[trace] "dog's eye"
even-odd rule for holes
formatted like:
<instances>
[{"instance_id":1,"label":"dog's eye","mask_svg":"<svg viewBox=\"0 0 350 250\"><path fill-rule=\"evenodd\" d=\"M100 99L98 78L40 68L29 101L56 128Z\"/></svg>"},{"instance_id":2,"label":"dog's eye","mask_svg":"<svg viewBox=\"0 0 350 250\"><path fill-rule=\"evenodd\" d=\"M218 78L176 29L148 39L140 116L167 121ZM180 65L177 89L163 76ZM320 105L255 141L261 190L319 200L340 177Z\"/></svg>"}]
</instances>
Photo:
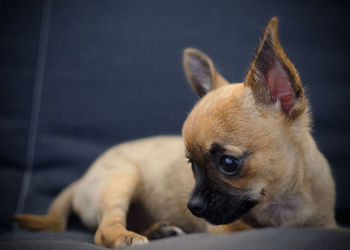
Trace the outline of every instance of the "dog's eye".
<instances>
[{"instance_id":1,"label":"dog's eye","mask_svg":"<svg viewBox=\"0 0 350 250\"><path fill-rule=\"evenodd\" d=\"M233 175L237 173L239 169L240 165L240 160L232 156L228 155L222 155L219 161L219 171L226 175Z\"/></svg>"}]
</instances>

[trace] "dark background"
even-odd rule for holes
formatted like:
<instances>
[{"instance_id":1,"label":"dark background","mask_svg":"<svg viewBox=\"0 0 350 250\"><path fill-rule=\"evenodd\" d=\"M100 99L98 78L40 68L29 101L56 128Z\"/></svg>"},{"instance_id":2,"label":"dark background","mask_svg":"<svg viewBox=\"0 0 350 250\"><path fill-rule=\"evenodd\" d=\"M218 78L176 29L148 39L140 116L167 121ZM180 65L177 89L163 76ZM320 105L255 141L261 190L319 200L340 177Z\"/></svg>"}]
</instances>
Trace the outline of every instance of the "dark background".
<instances>
[{"instance_id":1,"label":"dark background","mask_svg":"<svg viewBox=\"0 0 350 250\"><path fill-rule=\"evenodd\" d=\"M206 52L213 60L220 73L231 82L243 81L265 25L272 16L279 17L281 43L299 71L311 103L314 120L314 135L322 151L330 161L337 184L337 213L350 212L349 185L350 144L349 119L350 92L349 73L350 16L349 5L346 1L324 1L182 0L171 1L159 0L78 1L60 0L24 1L9 0L0 2L0 230L5 231L13 227L10 217L16 212L44 213L53 197L66 185L83 174L89 165L99 154L112 145L127 140L159 134L180 134L183 121L197 99L185 80L182 65L182 50L187 47L196 47Z\"/></svg>"}]
</instances>

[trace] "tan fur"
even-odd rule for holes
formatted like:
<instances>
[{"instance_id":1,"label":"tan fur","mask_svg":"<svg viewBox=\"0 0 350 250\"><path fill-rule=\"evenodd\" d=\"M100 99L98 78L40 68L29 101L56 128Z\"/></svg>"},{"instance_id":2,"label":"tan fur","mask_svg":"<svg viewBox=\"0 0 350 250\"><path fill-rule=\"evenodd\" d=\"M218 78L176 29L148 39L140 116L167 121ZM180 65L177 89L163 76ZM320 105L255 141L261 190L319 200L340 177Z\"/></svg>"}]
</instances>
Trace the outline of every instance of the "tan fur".
<instances>
[{"instance_id":1,"label":"tan fur","mask_svg":"<svg viewBox=\"0 0 350 250\"><path fill-rule=\"evenodd\" d=\"M213 233L219 234L224 233L240 232L241 231L252 230L253 228L241 220L237 220L229 224L216 226L210 225L208 225L208 232Z\"/></svg>"},{"instance_id":2,"label":"tan fur","mask_svg":"<svg viewBox=\"0 0 350 250\"><path fill-rule=\"evenodd\" d=\"M335 187L328 163L324 157L319 151L310 133L310 119L308 111L308 104L303 92L300 78L294 66L288 58L279 43L277 35L277 19L273 18L267 26L261 43L263 45L268 34L273 37L272 42L280 59L290 70L300 91L301 97L289 115L281 113L279 103L269 105L268 91L257 83L257 78L254 74L257 60L262 47L260 46L244 83L227 85L209 92L200 101L191 112L184 124L183 135L187 150L196 157L200 157L202 151L208 151L211 144L215 142L224 142L228 144L228 152L238 156L243 152L248 151L252 153L239 178L228 179L217 173L218 177L238 188L244 187L253 190L251 196L259 199L259 204L241 219L252 225L275 226L306 226L337 227L334 218ZM264 194L259 193L264 189Z\"/></svg>"},{"instance_id":3,"label":"tan fur","mask_svg":"<svg viewBox=\"0 0 350 250\"><path fill-rule=\"evenodd\" d=\"M14 219L18 224L20 226L23 228L29 229L35 231L62 231L64 230L62 225L61 222L57 216L45 215L41 216L39 215L24 214L16 216L15 215Z\"/></svg>"},{"instance_id":4,"label":"tan fur","mask_svg":"<svg viewBox=\"0 0 350 250\"><path fill-rule=\"evenodd\" d=\"M57 208L69 205L87 227L97 229L95 236L95 243L109 247L116 247L146 243L147 239L141 235L126 229L126 217L130 203L139 203L150 217L150 223L143 226L145 230L157 221L167 221L187 232L202 232L206 230L206 222L195 217L188 211L186 206L189 194L194 184L193 174L190 166L185 158L183 142L181 136L160 136L123 143L112 148L99 157L92 165L84 176L76 182L71 200L63 200L61 194L53 201ZM52 214L35 217L35 220L31 220L34 216L22 215L15 217L17 222L23 227L32 230L60 230L66 222L59 220L60 214ZM48 215L56 224L52 226L48 219ZM131 218L138 215L130 214ZM42 224L46 225L38 228Z\"/></svg>"},{"instance_id":5,"label":"tan fur","mask_svg":"<svg viewBox=\"0 0 350 250\"><path fill-rule=\"evenodd\" d=\"M167 221L187 232L233 232L263 226L310 226L336 228L334 217L335 187L327 161L319 151L310 133L310 120L307 101L303 93L301 82L296 70L284 52L278 41L277 32L277 19L272 19L266 29L262 42L270 35L282 63L286 64L295 80L294 88L300 88L301 97L297 101L291 112L286 114L280 111L280 102L271 105L268 90L256 84L257 77L256 61L262 46L260 46L244 83L230 84L216 71L214 65L207 56L195 49L187 49L184 53L185 72L191 85L200 95L204 95L188 116L183 127L183 138L176 136L162 136L128 142L115 146L103 154L94 162L85 175L60 194L53 203L47 215L41 216L25 215L17 216L16 220L22 227L34 230L65 230L68 213L72 209L87 227L96 228L95 244L111 247L148 243L147 238L139 233L143 231L148 237L159 225L146 229L159 221ZM191 214L186 207L189 194L195 183L190 164L186 161L184 151L196 158L202 158L204 152L215 142L225 143L227 151L235 156L249 151L245 166L238 177L228 178L212 169L212 174L234 187L250 190L250 196L258 199L259 203L239 220L227 225L211 226ZM137 232L126 229L130 204L139 204L146 213L149 218L138 222L143 228ZM205 94L197 85L198 81L188 63L194 55L204 67L210 67L200 76L212 84ZM129 214L130 219L137 215Z\"/></svg>"}]
</instances>

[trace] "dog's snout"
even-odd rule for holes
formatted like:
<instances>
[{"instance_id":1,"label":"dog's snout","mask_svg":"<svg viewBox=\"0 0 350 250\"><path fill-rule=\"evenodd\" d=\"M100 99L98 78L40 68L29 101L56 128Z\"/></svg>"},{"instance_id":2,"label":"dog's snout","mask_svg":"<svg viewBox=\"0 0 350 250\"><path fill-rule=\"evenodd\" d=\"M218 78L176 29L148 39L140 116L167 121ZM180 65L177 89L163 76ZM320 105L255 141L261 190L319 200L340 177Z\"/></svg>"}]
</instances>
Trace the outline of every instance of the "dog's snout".
<instances>
[{"instance_id":1,"label":"dog's snout","mask_svg":"<svg viewBox=\"0 0 350 250\"><path fill-rule=\"evenodd\" d=\"M195 216L200 217L201 217L203 211L204 205L203 199L197 196L190 199L187 205L188 208Z\"/></svg>"}]
</instances>

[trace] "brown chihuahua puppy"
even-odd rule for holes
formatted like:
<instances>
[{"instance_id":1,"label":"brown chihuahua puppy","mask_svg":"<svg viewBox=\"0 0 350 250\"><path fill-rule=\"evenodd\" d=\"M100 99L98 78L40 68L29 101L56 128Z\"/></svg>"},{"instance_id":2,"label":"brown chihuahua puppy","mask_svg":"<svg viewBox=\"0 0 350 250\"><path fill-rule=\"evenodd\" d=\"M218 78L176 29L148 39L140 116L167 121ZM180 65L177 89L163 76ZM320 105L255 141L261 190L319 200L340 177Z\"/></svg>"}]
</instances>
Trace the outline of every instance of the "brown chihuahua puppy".
<instances>
[{"instance_id":1,"label":"brown chihuahua puppy","mask_svg":"<svg viewBox=\"0 0 350 250\"><path fill-rule=\"evenodd\" d=\"M256 227L279 226L322 227L337 228L334 217L335 187L328 163L317 147L310 133L310 122L308 102L305 96L301 81L296 69L280 45L277 32L278 23L276 18L272 18L267 26L251 67L243 83L229 84L215 69L211 60L199 50L186 49L184 53L184 65L187 77L192 87L201 98L188 117L183 126L183 138L176 136L163 136L129 142L115 146L99 157L92 165L85 175L62 191L52 204L46 216L21 215L14 218L22 227L33 230L65 230L69 213L73 210L87 227L96 228L95 243L109 247L116 247L146 243L150 239L191 232L231 232ZM136 221L145 228L139 228L138 233L126 228L126 219L131 203L140 205L146 215ZM130 211L129 219L141 214ZM192 192L187 205L192 214L187 210L186 202L192 188ZM163 221L168 223L153 223ZM189 162L185 158L185 151Z\"/></svg>"}]
</instances>

